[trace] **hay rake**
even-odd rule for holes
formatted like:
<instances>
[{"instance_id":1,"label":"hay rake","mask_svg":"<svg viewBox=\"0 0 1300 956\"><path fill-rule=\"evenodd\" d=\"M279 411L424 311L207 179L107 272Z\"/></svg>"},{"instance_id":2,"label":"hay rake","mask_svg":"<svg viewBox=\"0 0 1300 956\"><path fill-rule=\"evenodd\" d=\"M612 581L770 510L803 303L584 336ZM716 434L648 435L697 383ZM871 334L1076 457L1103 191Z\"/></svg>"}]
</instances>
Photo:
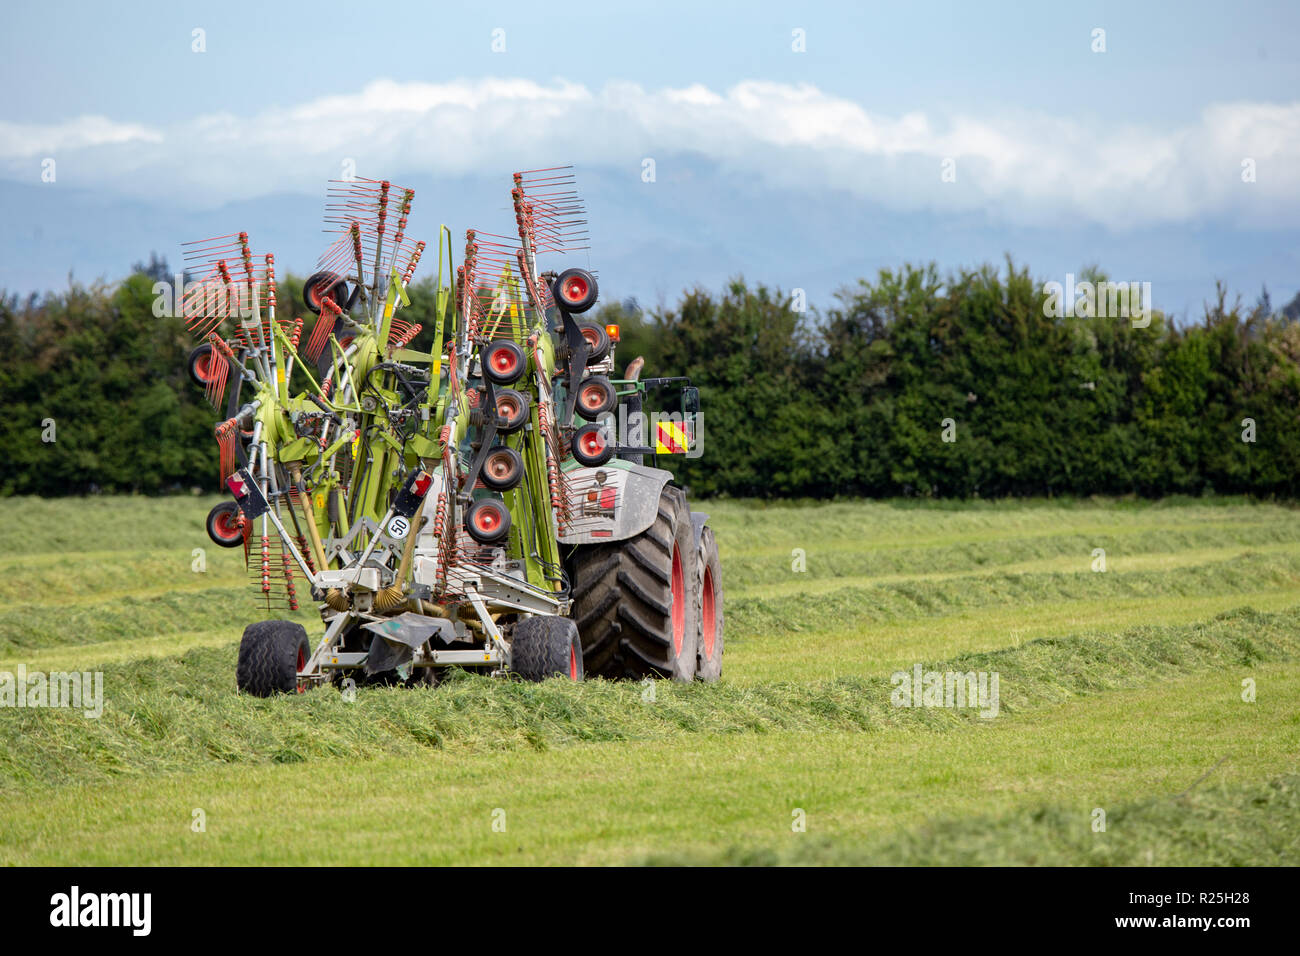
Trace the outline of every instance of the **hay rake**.
<instances>
[{"instance_id":1,"label":"hay rake","mask_svg":"<svg viewBox=\"0 0 1300 956\"><path fill-rule=\"evenodd\" d=\"M187 270L197 277L181 299L186 325L199 341L189 371L224 417L216 426L221 479L233 497L208 514L208 532L220 545L243 546L250 574L267 611L316 603L325 633L312 643L301 625L284 619L257 622L244 631L237 674L240 689L263 696L327 682L432 683L450 665L534 679L557 675L710 677L721 667L720 594L703 597L712 538L665 471L641 463L668 448L617 440L612 417L621 402L640 410L648 388L682 385L683 409L673 434L695 434L698 395L685 379L611 379L618 329L580 320L597 301L597 277L588 270L539 271L538 257L567 257L588 249L587 221L569 169L516 173L511 188L515 235L468 231L461 266L453 268L451 230L439 229L433 315L420 323L401 314L426 244L407 235L415 191L365 178L329 184L325 216L328 244L302 291L309 316L279 317L274 256L255 254L245 232L186 245ZM640 569L617 580L591 581L595 561L609 567L637 561ZM701 609L718 607L705 655ZM414 347L428 322L432 347Z\"/></svg>"}]
</instances>

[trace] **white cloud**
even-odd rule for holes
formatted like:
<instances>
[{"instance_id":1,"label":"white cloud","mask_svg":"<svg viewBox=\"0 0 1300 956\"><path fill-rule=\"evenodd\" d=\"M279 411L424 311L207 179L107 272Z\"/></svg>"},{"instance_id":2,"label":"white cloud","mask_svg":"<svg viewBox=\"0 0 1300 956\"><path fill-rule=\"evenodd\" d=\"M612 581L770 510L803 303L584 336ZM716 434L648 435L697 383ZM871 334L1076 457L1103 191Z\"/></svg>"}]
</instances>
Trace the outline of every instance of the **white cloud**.
<instances>
[{"instance_id":1,"label":"white cloud","mask_svg":"<svg viewBox=\"0 0 1300 956\"><path fill-rule=\"evenodd\" d=\"M634 180L646 155L657 158L660 178L672 174L665 161L684 151L703 154L734 172L784 186L839 189L901 210L978 211L1015 223L1090 222L1115 227L1222 220L1259 225L1292 225L1300 211L1300 104L1232 103L1211 105L1194 124L1168 129L1084 123L1070 116L1041 113L939 116L916 112L887 117L811 85L748 81L719 92L700 85L652 91L623 81L595 90L561 80L547 85L520 79L486 79L438 84L376 80L359 91L250 115L210 114L156 129L89 116L46 126L0 123L0 172L13 179L31 176L32 157L75 155L80 182L120 194L171 194L192 204L209 205L277 190L315 191L351 158L362 175L499 173L558 162L625 166ZM1258 181L1242 183L1241 161L1254 159ZM941 164L955 160L957 182L941 182Z\"/></svg>"},{"instance_id":2,"label":"white cloud","mask_svg":"<svg viewBox=\"0 0 1300 956\"><path fill-rule=\"evenodd\" d=\"M163 133L137 124L116 123L104 117L88 115L63 123L50 125L18 124L0 120L0 160L9 161L59 152L79 150L96 146L162 142Z\"/></svg>"}]
</instances>

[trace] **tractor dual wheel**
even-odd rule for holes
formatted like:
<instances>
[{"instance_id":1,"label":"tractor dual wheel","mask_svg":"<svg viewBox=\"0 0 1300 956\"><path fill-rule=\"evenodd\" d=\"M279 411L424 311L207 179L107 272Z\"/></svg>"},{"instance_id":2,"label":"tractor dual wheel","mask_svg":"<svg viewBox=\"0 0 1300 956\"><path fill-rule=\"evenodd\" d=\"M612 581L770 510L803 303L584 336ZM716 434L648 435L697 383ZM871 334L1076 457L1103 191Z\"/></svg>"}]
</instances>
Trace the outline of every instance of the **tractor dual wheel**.
<instances>
[{"instance_id":1,"label":"tractor dual wheel","mask_svg":"<svg viewBox=\"0 0 1300 956\"><path fill-rule=\"evenodd\" d=\"M239 547L243 542L243 531L240 526L240 509L233 500L220 503L210 510L206 520L206 530L211 540L219 546L227 548Z\"/></svg>"},{"instance_id":2,"label":"tractor dual wheel","mask_svg":"<svg viewBox=\"0 0 1300 956\"><path fill-rule=\"evenodd\" d=\"M580 682L585 676L583 650L578 630L573 621L565 617L543 615L527 618L514 625L511 637L510 671L529 681L540 681L556 675Z\"/></svg>"},{"instance_id":3,"label":"tractor dual wheel","mask_svg":"<svg viewBox=\"0 0 1300 956\"><path fill-rule=\"evenodd\" d=\"M281 693L292 693L299 690L297 675L307 664L311 651L306 631L300 623L282 620L269 620L250 624L244 631L238 651L236 679L239 690L257 697L268 697Z\"/></svg>"},{"instance_id":4,"label":"tractor dual wheel","mask_svg":"<svg viewBox=\"0 0 1300 956\"><path fill-rule=\"evenodd\" d=\"M666 486L661 495L655 522L644 533L623 541L576 547L569 560L573 617L580 631L586 667L591 675L612 678L638 678L656 676L691 682L697 674L700 627L696 591L698 552L687 504L680 489Z\"/></svg>"},{"instance_id":5,"label":"tractor dual wheel","mask_svg":"<svg viewBox=\"0 0 1300 956\"><path fill-rule=\"evenodd\" d=\"M715 681L721 676L724 639L723 593L721 586L721 571L718 550L712 529L706 526L701 530L697 560L697 593L699 604L698 616L700 631L697 654L697 676L704 681Z\"/></svg>"}]
</instances>

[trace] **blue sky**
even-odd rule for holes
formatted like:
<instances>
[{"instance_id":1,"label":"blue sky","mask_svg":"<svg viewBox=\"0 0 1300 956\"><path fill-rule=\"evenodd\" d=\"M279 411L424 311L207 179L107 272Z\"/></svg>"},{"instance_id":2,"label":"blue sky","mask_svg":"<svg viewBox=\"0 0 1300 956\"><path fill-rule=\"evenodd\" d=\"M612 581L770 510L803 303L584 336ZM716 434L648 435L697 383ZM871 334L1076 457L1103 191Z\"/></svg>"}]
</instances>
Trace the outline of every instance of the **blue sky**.
<instances>
[{"instance_id":1,"label":"blue sky","mask_svg":"<svg viewBox=\"0 0 1300 956\"><path fill-rule=\"evenodd\" d=\"M9 94L0 106L0 287L22 292L102 277L111 281L154 250L177 262L183 240L244 229L291 269L309 271L317 254L324 185L350 159L359 174L417 187L415 228L503 228L510 171L572 161L587 196L595 265L607 290L653 304L697 283L714 287L733 274L807 291L814 305L828 305L834 289L881 267L934 259L944 268L1000 261L1009 253L1045 280L1096 262L1119 278L1153 281L1156 305L1190 312L1220 278L1251 299L1266 282L1278 303L1300 290L1300 7L1283 3L550 4L48 3L3 12L0 73ZM1242 182L1241 162L1252 161L1256 181ZM656 160L654 183L641 176L647 157ZM47 159L55 159L56 179L41 181ZM1094 52L1096 28L1105 30L1105 52ZM793 50L794 30L804 30L805 51ZM205 51L194 52L193 30L202 29ZM492 50L497 29L504 31L504 53ZM940 176L951 159L955 182Z\"/></svg>"}]
</instances>

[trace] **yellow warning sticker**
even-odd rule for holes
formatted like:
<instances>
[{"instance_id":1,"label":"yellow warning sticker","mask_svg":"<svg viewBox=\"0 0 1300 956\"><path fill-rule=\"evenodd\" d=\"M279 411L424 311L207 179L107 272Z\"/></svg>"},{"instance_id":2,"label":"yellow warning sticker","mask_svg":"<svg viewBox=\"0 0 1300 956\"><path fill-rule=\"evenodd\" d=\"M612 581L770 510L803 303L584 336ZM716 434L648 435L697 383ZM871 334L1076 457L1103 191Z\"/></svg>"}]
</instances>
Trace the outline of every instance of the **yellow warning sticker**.
<instances>
[{"instance_id":1,"label":"yellow warning sticker","mask_svg":"<svg viewBox=\"0 0 1300 956\"><path fill-rule=\"evenodd\" d=\"M656 454L684 454L688 452L685 430L683 424L669 420L662 420L657 423L656 448Z\"/></svg>"}]
</instances>

